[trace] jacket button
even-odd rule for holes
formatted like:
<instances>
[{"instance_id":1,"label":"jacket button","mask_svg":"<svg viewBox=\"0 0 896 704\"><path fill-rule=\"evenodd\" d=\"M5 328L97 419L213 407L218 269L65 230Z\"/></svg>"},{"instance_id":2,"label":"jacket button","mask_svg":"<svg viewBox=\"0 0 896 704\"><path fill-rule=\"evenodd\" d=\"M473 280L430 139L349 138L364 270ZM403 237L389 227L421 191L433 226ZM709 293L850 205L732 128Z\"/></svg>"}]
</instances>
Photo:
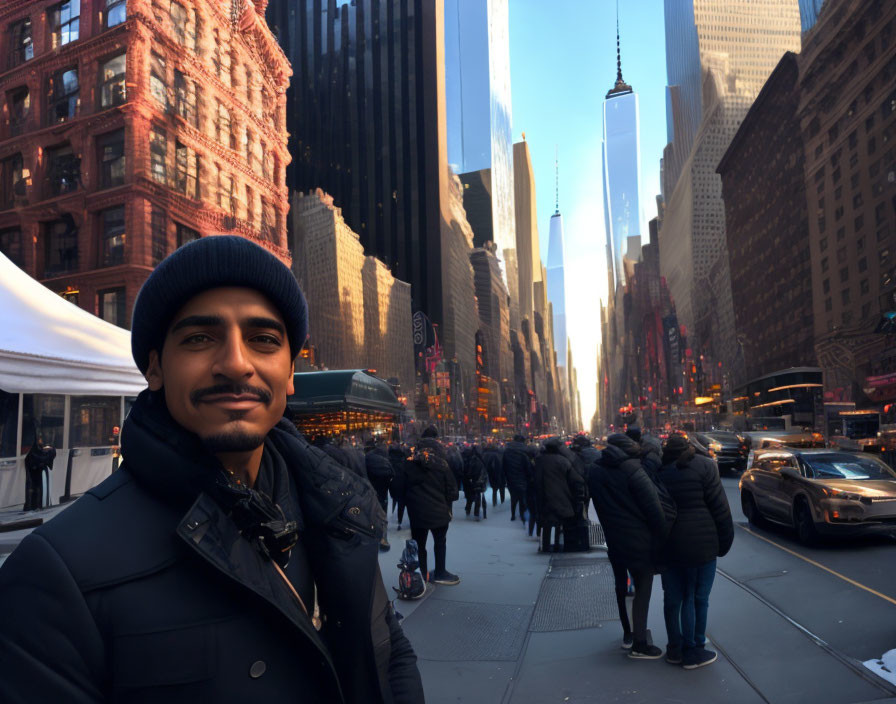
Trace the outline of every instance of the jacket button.
<instances>
[{"instance_id":1,"label":"jacket button","mask_svg":"<svg viewBox=\"0 0 896 704\"><path fill-rule=\"evenodd\" d=\"M264 661L259 660L253 663L250 668L249 674L251 678L256 679L261 677L265 673L266 669L266 665Z\"/></svg>"}]
</instances>

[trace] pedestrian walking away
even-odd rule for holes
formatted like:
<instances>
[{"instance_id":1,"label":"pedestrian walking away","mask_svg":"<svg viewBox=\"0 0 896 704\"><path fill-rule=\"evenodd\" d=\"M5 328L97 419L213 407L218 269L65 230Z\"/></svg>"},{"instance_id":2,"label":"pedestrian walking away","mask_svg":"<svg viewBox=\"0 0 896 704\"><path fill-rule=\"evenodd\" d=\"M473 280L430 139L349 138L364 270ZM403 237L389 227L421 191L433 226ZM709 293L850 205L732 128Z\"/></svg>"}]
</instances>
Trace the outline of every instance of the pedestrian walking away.
<instances>
[{"instance_id":1,"label":"pedestrian walking away","mask_svg":"<svg viewBox=\"0 0 896 704\"><path fill-rule=\"evenodd\" d=\"M503 469L503 450L495 443L490 441L484 449L483 455L488 475L488 480L492 493L492 505L497 506L499 493L501 504L505 502L507 484Z\"/></svg>"},{"instance_id":2,"label":"pedestrian walking away","mask_svg":"<svg viewBox=\"0 0 896 704\"><path fill-rule=\"evenodd\" d=\"M417 704L425 699L416 658L389 601L377 558L385 515L370 483L307 442L284 415L288 395L294 393L294 363L307 337L307 306L292 271L271 253L241 236L206 236L180 247L153 271L138 294L132 317L131 343L134 362L149 384L135 401L121 429L122 466L66 510L28 535L0 567L0 700L6 704L41 702L164 702L168 704L278 702Z\"/></svg>"},{"instance_id":3,"label":"pedestrian walking away","mask_svg":"<svg viewBox=\"0 0 896 704\"><path fill-rule=\"evenodd\" d=\"M389 487L394 478L395 473L386 450L373 437L365 442L365 467L368 478L375 490L385 516L387 515L388 505ZM388 541L386 528L384 524L383 536L380 543L380 551L388 551L391 547Z\"/></svg>"},{"instance_id":4,"label":"pedestrian walking away","mask_svg":"<svg viewBox=\"0 0 896 704\"><path fill-rule=\"evenodd\" d=\"M464 462L463 487L466 500L465 513L469 518L472 508L474 517L478 522L481 510L483 519L487 518L487 502L484 495L487 482L487 472L481 448L475 444L464 450L462 455Z\"/></svg>"},{"instance_id":5,"label":"pedestrian walking away","mask_svg":"<svg viewBox=\"0 0 896 704\"><path fill-rule=\"evenodd\" d=\"M542 533L541 551L546 552L556 552L560 550L560 530L562 525L565 536L574 534L577 507L580 515L584 504L585 490L584 480L579 472L561 450L561 442L557 437L546 441L544 451L535 461L535 481L539 514L538 518ZM551 543L552 530L555 542Z\"/></svg>"},{"instance_id":6,"label":"pedestrian walking away","mask_svg":"<svg viewBox=\"0 0 896 704\"><path fill-rule=\"evenodd\" d=\"M710 593L716 570L716 560L729 552L733 542L734 530L729 506L714 460L697 453L684 435L674 434L666 441L659 478L674 500L677 508L677 517L663 550L663 562L668 566L661 576L664 593L664 615L668 637L667 660L674 664L681 663L686 670L714 663L717 653L706 649L706 631Z\"/></svg>"},{"instance_id":7,"label":"pedestrian walking away","mask_svg":"<svg viewBox=\"0 0 896 704\"><path fill-rule=\"evenodd\" d=\"M627 435L617 433L607 437L607 447L602 450L600 462L593 467L589 477L591 495L607 542L609 557L613 567L618 608L623 627L624 643L631 637L632 643L629 656L638 659L656 659L662 657L663 651L647 642L647 616L659 549L668 534L665 516L655 485L643 468L639 459L642 448ZM628 632L625 599L627 588L627 572L631 575L635 591L632 613L631 633Z\"/></svg>"}]
</instances>

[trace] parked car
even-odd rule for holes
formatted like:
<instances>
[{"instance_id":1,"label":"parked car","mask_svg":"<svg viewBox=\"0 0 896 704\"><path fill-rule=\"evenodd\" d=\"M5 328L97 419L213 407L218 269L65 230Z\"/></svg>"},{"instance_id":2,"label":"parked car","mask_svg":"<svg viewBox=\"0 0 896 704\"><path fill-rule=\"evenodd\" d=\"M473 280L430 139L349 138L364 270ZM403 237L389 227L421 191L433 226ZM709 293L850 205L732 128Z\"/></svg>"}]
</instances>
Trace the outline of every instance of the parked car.
<instances>
[{"instance_id":1,"label":"parked car","mask_svg":"<svg viewBox=\"0 0 896 704\"><path fill-rule=\"evenodd\" d=\"M761 449L785 447L800 448L825 448L824 436L820 433L807 430L795 429L791 430L767 431L754 431L743 433L748 450L747 467L753 466L753 453Z\"/></svg>"},{"instance_id":2,"label":"parked car","mask_svg":"<svg viewBox=\"0 0 896 704\"><path fill-rule=\"evenodd\" d=\"M896 537L896 472L874 456L864 453L825 449L793 449L781 448L756 451L752 464L742 476L739 483L743 511L751 524L759 526L768 521L794 527L801 542L811 544L821 535L887 534Z\"/></svg>"},{"instance_id":3,"label":"parked car","mask_svg":"<svg viewBox=\"0 0 896 704\"><path fill-rule=\"evenodd\" d=\"M731 473L746 470L748 450L744 436L728 431L718 431L714 430L703 433L695 433L696 438L700 443L713 452L714 457L718 464L720 472L727 472Z\"/></svg>"}]
</instances>

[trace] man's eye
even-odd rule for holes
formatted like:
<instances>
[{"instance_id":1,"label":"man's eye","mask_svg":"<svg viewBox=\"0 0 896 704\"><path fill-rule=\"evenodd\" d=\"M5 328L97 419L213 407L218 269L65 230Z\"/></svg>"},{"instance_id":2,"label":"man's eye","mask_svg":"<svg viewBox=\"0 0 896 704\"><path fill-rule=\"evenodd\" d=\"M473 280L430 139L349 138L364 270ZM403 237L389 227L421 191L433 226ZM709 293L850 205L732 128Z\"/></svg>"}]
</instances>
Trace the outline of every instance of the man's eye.
<instances>
[{"instance_id":1,"label":"man's eye","mask_svg":"<svg viewBox=\"0 0 896 704\"><path fill-rule=\"evenodd\" d=\"M197 333L191 335L184 339L183 344L199 344L207 342L211 340L211 339L207 334L203 333Z\"/></svg>"},{"instance_id":2,"label":"man's eye","mask_svg":"<svg viewBox=\"0 0 896 704\"><path fill-rule=\"evenodd\" d=\"M261 343L267 345L273 345L280 346L281 344L280 340L276 337L272 335L264 334L260 334L262 335L257 335L252 338L252 341Z\"/></svg>"}]
</instances>

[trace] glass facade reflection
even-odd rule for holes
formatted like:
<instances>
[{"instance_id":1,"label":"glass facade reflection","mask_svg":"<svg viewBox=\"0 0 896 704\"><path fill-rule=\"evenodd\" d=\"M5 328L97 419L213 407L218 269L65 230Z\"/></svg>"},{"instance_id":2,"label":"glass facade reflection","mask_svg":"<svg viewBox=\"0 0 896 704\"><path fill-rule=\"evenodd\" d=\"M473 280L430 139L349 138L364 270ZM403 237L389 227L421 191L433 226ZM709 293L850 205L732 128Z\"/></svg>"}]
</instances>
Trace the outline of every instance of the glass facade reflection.
<instances>
[{"instance_id":1,"label":"glass facade reflection","mask_svg":"<svg viewBox=\"0 0 896 704\"><path fill-rule=\"evenodd\" d=\"M799 0L799 6L801 21L801 28L804 33L812 28L816 22L825 0Z\"/></svg>"},{"instance_id":2,"label":"glass facade reflection","mask_svg":"<svg viewBox=\"0 0 896 704\"><path fill-rule=\"evenodd\" d=\"M553 315L554 349L556 353L558 367L564 367L567 359L567 332L565 306L565 263L562 216L558 210L550 219L548 263L546 272L548 301L552 304Z\"/></svg>"}]
</instances>

